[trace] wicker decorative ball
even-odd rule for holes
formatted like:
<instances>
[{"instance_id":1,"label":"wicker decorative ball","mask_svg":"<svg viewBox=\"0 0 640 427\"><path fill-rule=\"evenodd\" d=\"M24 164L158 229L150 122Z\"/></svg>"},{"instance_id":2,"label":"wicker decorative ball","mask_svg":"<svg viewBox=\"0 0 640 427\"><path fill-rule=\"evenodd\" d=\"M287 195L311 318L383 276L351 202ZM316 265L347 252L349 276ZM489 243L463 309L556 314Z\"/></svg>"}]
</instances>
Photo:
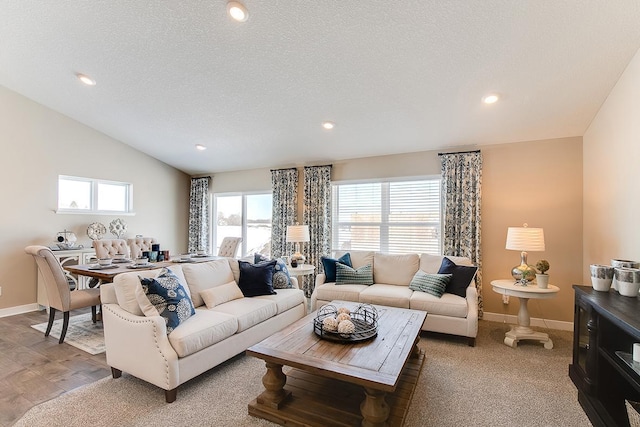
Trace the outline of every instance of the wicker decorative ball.
<instances>
[{"instance_id":1,"label":"wicker decorative ball","mask_svg":"<svg viewBox=\"0 0 640 427\"><path fill-rule=\"evenodd\" d=\"M348 308L344 307L341 307L337 309L337 313L339 314L343 313L350 314L350 310Z\"/></svg>"},{"instance_id":2,"label":"wicker decorative ball","mask_svg":"<svg viewBox=\"0 0 640 427\"><path fill-rule=\"evenodd\" d=\"M337 329L339 334L351 334L355 332L355 327L354 323L350 320L342 320L338 325Z\"/></svg>"},{"instance_id":3,"label":"wicker decorative ball","mask_svg":"<svg viewBox=\"0 0 640 427\"><path fill-rule=\"evenodd\" d=\"M322 325L323 330L330 331L328 332L333 332L337 331L338 327L338 322L335 318L331 317L327 317L323 319L323 327Z\"/></svg>"},{"instance_id":4,"label":"wicker decorative ball","mask_svg":"<svg viewBox=\"0 0 640 427\"><path fill-rule=\"evenodd\" d=\"M342 321L346 320L350 320L351 318L349 314L347 313L339 313L336 318L339 324Z\"/></svg>"}]
</instances>

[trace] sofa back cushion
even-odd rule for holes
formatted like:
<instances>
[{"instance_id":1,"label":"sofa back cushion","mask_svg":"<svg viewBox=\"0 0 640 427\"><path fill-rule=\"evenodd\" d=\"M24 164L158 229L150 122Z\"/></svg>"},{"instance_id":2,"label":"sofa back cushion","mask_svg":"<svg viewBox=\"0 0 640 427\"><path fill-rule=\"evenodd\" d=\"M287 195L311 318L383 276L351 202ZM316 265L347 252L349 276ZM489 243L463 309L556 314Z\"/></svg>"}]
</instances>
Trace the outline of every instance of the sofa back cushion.
<instances>
[{"instance_id":1,"label":"sofa back cushion","mask_svg":"<svg viewBox=\"0 0 640 427\"><path fill-rule=\"evenodd\" d=\"M228 283L234 280L233 274L228 261L225 259L221 259L202 263L185 264L182 268L188 286L191 292L191 297L194 307L202 306L205 303L199 293L210 288Z\"/></svg>"},{"instance_id":2,"label":"sofa back cushion","mask_svg":"<svg viewBox=\"0 0 640 427\"><path fill-rule=\"evenodd\" d=\"M420 255L420 262L419 269L425 272L434 274L438 272L442 263L444 256L440 255L433 255L425 253ZM473 264L469 258L465 257L446 256L457 265L466 266L473 266Z\"/></svg>"},{"instance_id":3,"label":"sofa back cushion","mask_svg":"<svg viewBox=\"0 0 640 427\"><path fill-rule=\"evenodd\" d=\"M408 286L416 273L419 269L420 263L420 259L418 254L393 255L376 252L374 256L373 271L374 283L404 286Z\"/></svg>"},{"instance_id":4,"label":"sofa back cushion","mask_svg":"<svg viewBox=\"0 0 640 427\"><path fill-rule=\"evenodd\" d=\"M342 256L346 253L350 253L351 266L356 269L364 266L368 264L375 268L374 263L374 251L368 251L350 250L348 251L335 251L335 257L338 258Z\"/></svg>"}]
</instances>

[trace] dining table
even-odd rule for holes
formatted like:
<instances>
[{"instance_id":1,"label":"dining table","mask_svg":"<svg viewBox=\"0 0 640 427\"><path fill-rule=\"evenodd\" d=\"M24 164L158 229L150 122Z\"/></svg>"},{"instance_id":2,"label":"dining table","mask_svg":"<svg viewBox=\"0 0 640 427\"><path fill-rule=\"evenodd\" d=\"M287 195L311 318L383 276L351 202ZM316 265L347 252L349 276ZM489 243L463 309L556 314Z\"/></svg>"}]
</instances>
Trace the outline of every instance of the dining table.
<instances>
[{"instance_id":1,"label":"dining table","mask_svg":"<svg viewBox=\"0 0 640 427\"><path fill-rule=\"evenodd\" d=\"M132 260L126 260L123 262L112 262L112 264L107 266L101 266L97 263L89 264L65 265L64 269L73 274L79 275L96 279L89 282L89 287L94 287L100 283L105 283L112 282L115 277L119 274L135 271L156 269L187 263L200 263L220 259L222 257L214 256L193 256L188 259L177 257L169 261L155 262L151 262L141 265L137 264Z\"/></svg>"}]
</instances>

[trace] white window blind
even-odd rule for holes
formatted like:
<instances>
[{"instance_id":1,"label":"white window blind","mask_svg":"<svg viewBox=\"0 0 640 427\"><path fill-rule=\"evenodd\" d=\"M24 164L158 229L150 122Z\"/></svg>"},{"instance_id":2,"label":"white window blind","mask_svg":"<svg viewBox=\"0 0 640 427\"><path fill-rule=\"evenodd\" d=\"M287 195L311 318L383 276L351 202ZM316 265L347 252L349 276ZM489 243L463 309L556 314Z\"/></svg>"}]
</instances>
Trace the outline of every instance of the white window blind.
<instances>
[{"instance_id":1,"label":"white window blind","mask_svg":"<svg viewBox=\"0 0 640 427\"><path fill-rule=\"evenodd\" d=\"M424 179L426 180L333 184L332 189L332 250L370 250L388 253L428 253L436 255L441 253L440 179Z\"/></svg>"}]
</instances>

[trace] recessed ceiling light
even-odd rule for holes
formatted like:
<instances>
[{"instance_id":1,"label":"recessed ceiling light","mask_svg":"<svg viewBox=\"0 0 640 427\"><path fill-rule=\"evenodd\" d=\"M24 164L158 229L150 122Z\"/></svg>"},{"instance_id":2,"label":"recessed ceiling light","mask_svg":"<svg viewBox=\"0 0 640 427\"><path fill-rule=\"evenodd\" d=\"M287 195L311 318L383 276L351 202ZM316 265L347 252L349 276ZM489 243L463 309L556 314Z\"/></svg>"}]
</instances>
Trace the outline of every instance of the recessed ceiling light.
<instances>
[{"instance_id":1,"label":"recessed ceiling light","mask_svg":"<svg viewBox=\"0 0 640 427\"><path fill-rule=\"evenodd\" d=\"M94 80L88 76L80 73L77 73L76 76L82 83L89 86L93 86L97 84L96 83L95 80Z\"/></svg>"},{"instance_id":2,"label":"recessed ceiling light","mask_svg":"<svg viewBox=\"0 0 640 427\"><path fill-rule=\"evenodd\" d=\"M248 18L248 11L245 6L238 2L230 1L227 5L227 11L231 18L239 22L245 22Z\"/></svg>"},{"instance_id":3,"label":"recessed ceiling light","mask_svg":"<svg viewBox=\"0 0 640 427\"><path fill-rule=\"evenodd\" d=\"M484 97L483 97L482 101L486 104L492 104L498 101L499 100L499 96L495 94L491 94Z\"/></svg>"},{"instance_id":4,"label":"recessed ceiling light","mask_svg":"<svg viewBox=\"0 0 640 427\"><path fill-rule=\"evenodd\" d=\"M196 144L195 146L197 150L203 151L207 149L207 147L201 144Z\"/></svg>"},{"instance_id":5,"label":"recessed ceiling light","mask_svg":"<svg viewBox=\"0 0 640 427\"><path fill-rule=\"evenodd\" d=\"M334 128L335 126L334 122L326 121L322 123L322 127L325 129L330 130Z\"/></svg>"}]
</instances>

